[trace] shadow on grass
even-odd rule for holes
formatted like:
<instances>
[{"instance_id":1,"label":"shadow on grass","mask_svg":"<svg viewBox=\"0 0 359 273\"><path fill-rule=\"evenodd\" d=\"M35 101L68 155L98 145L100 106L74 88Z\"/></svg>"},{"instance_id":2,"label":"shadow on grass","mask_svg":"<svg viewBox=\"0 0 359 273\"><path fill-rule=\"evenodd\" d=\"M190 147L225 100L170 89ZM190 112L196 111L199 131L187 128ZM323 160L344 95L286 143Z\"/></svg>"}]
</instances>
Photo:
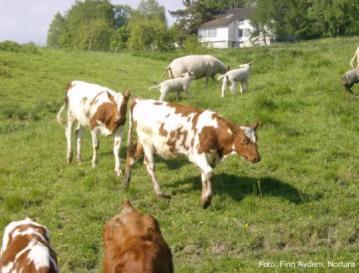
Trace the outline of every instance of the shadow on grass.
<instances>
[{"instance_id":1,"label":"shadow on grass","mask_svg":"<svg viewBox=\"0 0 359 273\"><path fill-rule=\"evenodd\" d=\"M240 201L248 195L269 196L282 197L293 203L298 204L309 201L311 198L306 194L300 192L296 188L289 184L272 177L261 177L259 178L243 176L237 176L229 174L221 173L214 176L212 180L213 190L215 193L229 195L233 200ZM185 180L179 180L166 187L175 188L181 185L192 184L192 188L180 189L177 192L183 193L195 190L201 191L201 186L200 175L196 176L193 176Z\"/></svg>"}]
</instances>

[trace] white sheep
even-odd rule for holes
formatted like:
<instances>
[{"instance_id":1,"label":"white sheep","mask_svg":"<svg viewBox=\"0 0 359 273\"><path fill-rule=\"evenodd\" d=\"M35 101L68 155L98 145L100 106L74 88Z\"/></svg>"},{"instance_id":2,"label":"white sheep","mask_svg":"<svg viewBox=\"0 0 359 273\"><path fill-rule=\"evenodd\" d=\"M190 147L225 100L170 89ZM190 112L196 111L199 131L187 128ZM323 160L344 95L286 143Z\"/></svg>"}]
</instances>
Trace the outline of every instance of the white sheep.
<instances>
[{"instance_id":1,"label":"white sheep","mask_svg":"<svg viewBox=\"0 0 359 273\"><path fill-rule=\"evenodd\" d=\"M182 77L173 79L166 80L160 83L160 84L149 88L149 90L157 88L159 88L161 94L159 100L164 101L165 98L169 92L176 92L176 96L177 102L179 99L179 93L180 91L184 91L188 96L191 96L189 92L188 91L190 84L195 78L194 73L190 71L182 74Z\"/></svg>"},{"instance_id":2,"label":"white sheep","mask_svg":"<svg viewBox=\"0 0 359 273\"><path fill-rule=\"evenodd\" d=\"M249 63L240 65L238 69L234 69L227 72L223 75L218 76L218 80L223 80L222 84L221 97L224 97L224 92L227 86L230 84L230 90L233 95L236 95L236 90L238 82L240 83L240 92L243 93L243 92L248 90L248 81L250 73L251 67L251 62Z\"/></svg>"},{"instance_id":3,"label":"white sheep","mask_svg":"<svg viewBox=\"0 0 359 273\"><path fill-rule=\"evenodd\" d=\"M214 57L210 55L189 55L174 59L168 66L165 71L168 71L169 78L176 78L181 77L183 73L192 71L194 73L195 79L198 79L206 76L205 87L207 90L208 82L208 78L211 77L214 79L215 75L219 73L223 74L229 70L221 61Z\"/></svg>"}]
</instances>

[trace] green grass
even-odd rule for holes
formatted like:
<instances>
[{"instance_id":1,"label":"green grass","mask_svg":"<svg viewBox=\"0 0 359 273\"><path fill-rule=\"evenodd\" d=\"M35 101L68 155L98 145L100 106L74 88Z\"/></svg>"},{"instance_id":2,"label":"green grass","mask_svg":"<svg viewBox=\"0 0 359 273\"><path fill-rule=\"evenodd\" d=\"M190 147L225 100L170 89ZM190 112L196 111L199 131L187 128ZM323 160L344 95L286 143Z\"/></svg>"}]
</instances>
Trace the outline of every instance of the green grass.
<instances>
[{"instance_id":1,"label":"green grass","mask_svg":"<svg viewBox=\"0 0 359 273\"><path fill-rule=\"evenodd\" d=\"M160 79L160 75L171 59L183 53L135 55L128 53L112 54L41 49L33 52L0 52L0 234L9 221L29 216L47 226L52 232L52 244L58 254L62 273L102 272L102 229L105 221L118 212L122 202L129 198L139 210L154 215L160 222L162 231L173 252L176 272L354 272L358 270L359 222L359 155L358 151L359 135L359 86L354 87L355 97L346 93L340 85L342 74L349 68L348 63L358 43L359 38L329 39L295 44L280 44L266 48L234 49L209 52L233 67L255 59L248 93L234 97L229 93L221 100L219 82L210 82L210 89L205 93L203 80L198 80L191 85L192 98L183 97L182 103L211 109L240 124L260 120L259 145L262 161L253 165L237 157L229 158L215 170L216 175L213 180L214 198L211 206L205 211L200 206L200 175L196 167L181 159L168 161L158 160L157 175L163 190L172 194L172 200L156 199L149 178L141 162L136 164L129 191L125 191L121 185L122 181L114 176L114 159L111 151L112 138L101 138L101 143L98 168L91 169L91 143L88 131L83 143L83 165L65 164L65 141L63 129L55 121L55 115L62 104L66 83L75 79L98 83L117 90L129 89L133 95L148 98L159 98L159 92L146 90ZM282 261L328 261L355 261L357 269L329 268L258 268L259 261ZM125 142L121 150L122 164L126 149Z\"/></svg>"}]
</instances>

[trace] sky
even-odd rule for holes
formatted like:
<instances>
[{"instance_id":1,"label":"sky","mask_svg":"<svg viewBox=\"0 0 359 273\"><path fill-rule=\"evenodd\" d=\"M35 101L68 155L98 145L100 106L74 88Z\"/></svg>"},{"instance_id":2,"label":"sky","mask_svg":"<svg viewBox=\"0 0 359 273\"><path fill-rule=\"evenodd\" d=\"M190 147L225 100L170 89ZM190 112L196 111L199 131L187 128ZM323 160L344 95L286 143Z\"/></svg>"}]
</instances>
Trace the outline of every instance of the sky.
<instances>
[{"instance_id":1,"label":"sky","mask_svg":"<svg viewBox=\"0 0 359 273\"><path fill-rule=\"evenodd\" d=\"M34 43L42 46L46 44L47 31L52 20L57 11L63 15L75 2L75 0L0 0L0 41L11 40L20 43L34 42ZM168 10L175 10L183 7L182 0L157 0L161 5L165 6L167 18L170 25L174 22L174 18L168 13ZM136 9L141 0L109 0L113 4L127 4Z\"/></svg>"}]
</instances>

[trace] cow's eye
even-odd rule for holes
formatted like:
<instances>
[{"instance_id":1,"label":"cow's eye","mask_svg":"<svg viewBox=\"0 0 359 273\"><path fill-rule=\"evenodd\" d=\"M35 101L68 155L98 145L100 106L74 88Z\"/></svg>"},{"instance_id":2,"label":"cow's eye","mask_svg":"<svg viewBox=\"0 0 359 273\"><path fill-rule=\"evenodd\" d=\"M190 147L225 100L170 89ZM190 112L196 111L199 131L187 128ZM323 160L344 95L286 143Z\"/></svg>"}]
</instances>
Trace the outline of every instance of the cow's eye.
<instances>
[{"instance_id":1,"label":"cow's eye","mask_svg":"<svg viewBox=\"0 0 359 273\"><path fill-rule=\"evenodd\" d=\"M248 140L246 139L242 139L241 143L244 144L248 144Z\"/></svg>"}]
</instances>

